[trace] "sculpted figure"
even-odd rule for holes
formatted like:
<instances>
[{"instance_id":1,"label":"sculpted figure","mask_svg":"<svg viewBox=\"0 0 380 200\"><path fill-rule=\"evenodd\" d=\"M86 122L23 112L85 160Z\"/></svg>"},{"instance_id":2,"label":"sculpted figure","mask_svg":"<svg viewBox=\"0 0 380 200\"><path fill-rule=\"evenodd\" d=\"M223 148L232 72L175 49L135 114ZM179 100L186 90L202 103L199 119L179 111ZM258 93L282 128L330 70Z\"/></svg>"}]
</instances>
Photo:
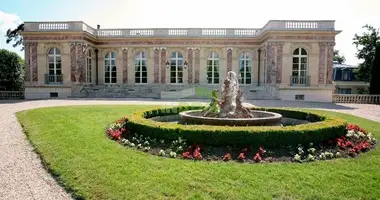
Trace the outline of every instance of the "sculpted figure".
<instances>
[{"instance_id":1,"label":"sculpted figure","mask_svg":"<svg viewBox=\"0 0 380 200\"><path fill-rule=\"evenodd\" d=\"M213 90L212 93L212 99L209 105L202 110L201 114L204 116L214 116L218 115L220 111L219 108L219 101L217 97L218 90Z\"/></svg>"},{"instance_id":2,"label":"sculpted figure","mask_svg":"<svg viewBox=\"0 0 380 200\"><path fill-rule=\"evenodd\" d=\"M252 118L254 117L248 108L247 108L242 105L243 101L243 92L240 88L238 91L238 93L236 99L236 109L235 111L236 115L234 115L238 118Z\"/></svg>"}]
</instances>

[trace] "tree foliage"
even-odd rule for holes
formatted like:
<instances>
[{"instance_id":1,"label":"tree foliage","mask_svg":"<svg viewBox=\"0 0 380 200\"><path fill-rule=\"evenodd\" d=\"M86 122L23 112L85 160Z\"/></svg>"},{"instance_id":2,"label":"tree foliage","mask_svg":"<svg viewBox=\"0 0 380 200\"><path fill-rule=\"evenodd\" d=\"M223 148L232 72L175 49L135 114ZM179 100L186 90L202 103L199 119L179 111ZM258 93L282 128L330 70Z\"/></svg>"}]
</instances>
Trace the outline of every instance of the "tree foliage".
<instances>
[{"instance_id":1,"label":"tree foliage","mask_svg":"<svg viewBox=\"0 0 380 200\"><path fill-rule=\"evenodd\" d=\"M366 32L365 32L361 35L355 34L353 43L356 47L358 51L356 55L357 55L358 60L359 59L364 61L359 65L359 69L356 71L358 79L364 81L369 82L371 79L371 71L373 60L375 55L375 51L376 43L380 41L380 39L379 30L370 25L366 25L362 28L366 28Z\"/></svg>"},{"instance_id":2,"label":"tree foliage","mask_svg":"<svg viewBox=\"0 0 380 200\"><path fill-rule=\"evenodd\" d=\"M380 94L380 43L377 43L375 52L375 56L372 67L371 72L370 88L369 89L370 94Z\"/></svg>"},{"instance_id":3,"label":"tree foliage","mask_svg":"<svg viewBox=\"0 0 380 200\"><path fill-rule=\"evenodd\" d=\"M13 47L22 46L21 50L24 50L23 41L23 39L20 33L23 31L24 31L24 23L21 24L17 26L18 27L12 30L10 29L7 30L6 37L6 43L8 44L12 42L14 42L13 45Z\"/></svg>"},{"instance_id":4,"label":"tree foliage","mask_svg":"<svg viewBox=\"0 0 380 200\"><path fill-rule=\"evenodd\" d=\"M13 91L18 91L23 89L23 64L22 66L23 61L19 55L14 52L9 51L5 49L0 49L0 90Z\"/></svg>"},{"instance_id":5,"label":"tree foliage","mask_svg":"<svg viewBox=\"0 0 380 200\"><path fill-rule=\"evenodd\" d=\"M335 61L339 63L339 64L343 64L346 60L344 56L345 55L340 55L340 54L339 50L334 50L333 54L334 53L333 61Z\"/></svg>"}]
</instances>

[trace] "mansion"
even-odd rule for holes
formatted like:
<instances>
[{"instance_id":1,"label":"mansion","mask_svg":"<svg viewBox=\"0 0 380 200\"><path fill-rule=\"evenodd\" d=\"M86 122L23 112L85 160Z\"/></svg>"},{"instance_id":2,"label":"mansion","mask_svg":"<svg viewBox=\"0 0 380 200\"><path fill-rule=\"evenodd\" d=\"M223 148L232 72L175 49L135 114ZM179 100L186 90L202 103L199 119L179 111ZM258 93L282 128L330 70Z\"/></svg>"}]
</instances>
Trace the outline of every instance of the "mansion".
<instances>
[{"instance_id":1,"label":"mansion","mask_svg":"<svg viewBox=\"0 0 380 200\"><path fill-rule=\"evenodd\" d=\"M335 30L334 21L298 21L272 20L263 27L246 29L238 28L177 28L155 29L101 29L99 24L96 29L83 22L25 22L25 28L22 33L25 47L25 99L81 97L92 98L116 98L143 97L167 99L190 98L203 98L197 92L197 88L215 89L219 89L228 71L235 71L239 76L240 87L244 90L245 99L272 99L331 102L334 91L333 82L333 50L335 43L335 37L340 31Z\"/></svg>"}]
</instances>

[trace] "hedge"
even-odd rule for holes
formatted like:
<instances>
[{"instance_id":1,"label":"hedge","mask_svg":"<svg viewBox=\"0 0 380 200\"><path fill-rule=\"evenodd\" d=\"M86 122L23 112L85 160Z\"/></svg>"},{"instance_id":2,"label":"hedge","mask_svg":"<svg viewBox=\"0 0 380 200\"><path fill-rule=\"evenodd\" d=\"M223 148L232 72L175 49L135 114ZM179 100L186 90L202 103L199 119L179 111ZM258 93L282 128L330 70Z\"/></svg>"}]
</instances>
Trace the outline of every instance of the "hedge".
<instances>
[{"instance_id":1,"label":"hedge","mask_svg":"<svg viewBox=\"0 0 380 200\"><path fill-rule=\"evenodd\" d=\"M203 108L199 106L183 106L160 109L154 109L139 111L131 115L128 119L127 126L130 131L154 138L168 140L174 140L180 137L185 139L189 142L201 145L222 146L230 146L243 147L248 145L255 146L261 145L267 147L294 146L300 144L307 144L311 142L315 143L336 138L345 134L346 130L346 123L343 119L335 118L317 114L317 112L306 112L298 110L294 110L274 108L255 108L253 109L263 110L280 113L285 117L289 117L304 120L308 120L314 123L283 127L279 126L221 126L199 125L184 125L171 123L159 122L151 120L148 118L159 116L172 115L187 110L198 110Z\"/></svg>"}]
</instances>

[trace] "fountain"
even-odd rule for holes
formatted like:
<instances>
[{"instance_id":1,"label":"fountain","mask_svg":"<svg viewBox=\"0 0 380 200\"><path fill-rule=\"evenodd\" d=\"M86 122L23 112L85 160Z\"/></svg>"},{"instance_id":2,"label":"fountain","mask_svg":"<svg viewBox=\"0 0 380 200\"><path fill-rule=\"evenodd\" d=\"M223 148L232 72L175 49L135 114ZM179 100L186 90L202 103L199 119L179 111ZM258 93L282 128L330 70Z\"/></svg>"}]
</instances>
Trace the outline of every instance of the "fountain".
<instances>
[{"instance_id":1,"label":"fountain","mask_svg":"<svg viewBox=\"0 0 380 200\"><path fill-rule=\"evenodd\" d=\"M179 113L182 123L191 124L218 125L239 126L250 126L271 125L275 125L279 124L282 118L281 114L271 112L255 110L251 110L243 105L243 91L239 87L239 83L235 72L229 71L222 85L220 93L221 98L219 100L217 97L218 90L212 90L212 99L210 104L202 110L193 110L181 112Z\"/></svg>"}]
</instances>

